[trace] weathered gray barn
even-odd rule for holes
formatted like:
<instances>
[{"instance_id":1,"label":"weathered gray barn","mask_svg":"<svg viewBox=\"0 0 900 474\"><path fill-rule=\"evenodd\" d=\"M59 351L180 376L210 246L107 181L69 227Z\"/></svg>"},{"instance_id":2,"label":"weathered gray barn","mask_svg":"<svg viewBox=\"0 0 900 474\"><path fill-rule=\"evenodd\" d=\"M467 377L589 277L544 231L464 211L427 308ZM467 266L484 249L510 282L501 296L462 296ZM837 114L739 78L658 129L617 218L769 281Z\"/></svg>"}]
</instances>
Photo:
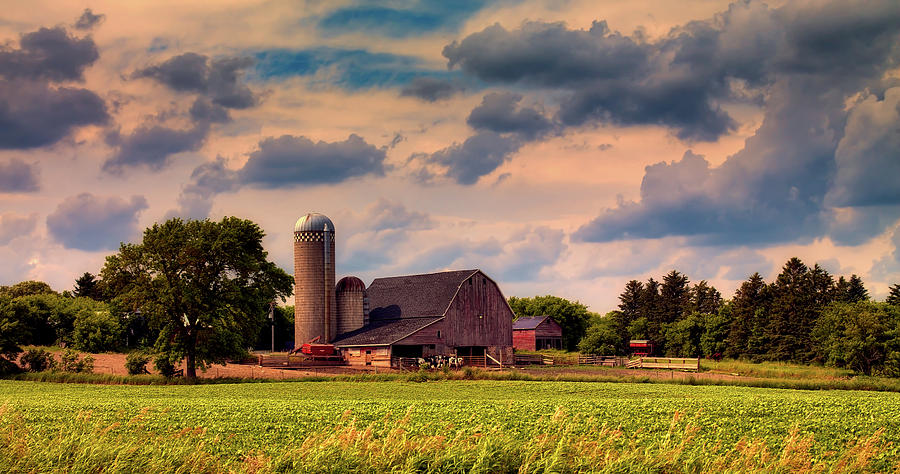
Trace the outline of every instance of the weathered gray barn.
<instances>
[{"instance_id":1,"label":"weathered gray barn","mask_svg":"<svg viewBox=\"0 0 900 474\"><path fill-rule=\"evenodd\" d=\"M392 357L467 356L487 356L503 363L512 362L512 325L513 313L495 281L478 269L374 279L366 291L368 306L368 323L361 328L339 335L333 344L342 350L349 364L389 366Z\"/></svg>"}]
</instances>

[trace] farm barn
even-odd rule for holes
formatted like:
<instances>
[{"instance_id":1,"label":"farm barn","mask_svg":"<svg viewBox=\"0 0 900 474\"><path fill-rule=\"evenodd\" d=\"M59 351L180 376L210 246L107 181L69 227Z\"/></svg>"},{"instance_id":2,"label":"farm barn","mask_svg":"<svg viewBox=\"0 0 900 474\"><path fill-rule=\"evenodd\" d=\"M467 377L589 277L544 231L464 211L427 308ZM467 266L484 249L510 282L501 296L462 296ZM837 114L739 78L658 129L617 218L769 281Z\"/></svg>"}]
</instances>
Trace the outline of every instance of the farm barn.
<instances>
[{"instance_id":1,"label":"farm barn","mask_svg":"<svg viewBox=\"0 0 900 474\"><path fill-rule=\"evenodd\" d=\"M513 345L516 350L525 350L562 349L562 327L554 320L549 316L545 315L539 316L522 317L513 322Z\"/></svg>"},{"instance_id":2,"label":"farm barn","mask_svg":"<svg viewBox=\"0 0 900 474\"><path fill-rule=\"evenodd\" d=\"M369 307L368 324L359 329L339 336L334 344L344 352L349 363L356 365L388 365L390 357L471 356L489 356L500 361L512 361L512 312L496 283L481 271L476 269L375 279L366 291Z\"/></svg>"},{"instance_id":3,"label":"farm barn","mask_svg":"<svg viewBox=\"0 0 900 474\"><path fill-rule=\"evenodd\" d=\"M389 366L400 358L424 358L434 356L487 358L504 363L512 360L512 325L513 313L496 282L478 269L381 278L375 279L368 288L356 277L346 277L334 284L334 224L324 215L312 213L299 218L295 226L294 251L295 273L295 347L311 343L327 344L339 350L344 360L351 365Z\"/></svg>"}]
</instances>

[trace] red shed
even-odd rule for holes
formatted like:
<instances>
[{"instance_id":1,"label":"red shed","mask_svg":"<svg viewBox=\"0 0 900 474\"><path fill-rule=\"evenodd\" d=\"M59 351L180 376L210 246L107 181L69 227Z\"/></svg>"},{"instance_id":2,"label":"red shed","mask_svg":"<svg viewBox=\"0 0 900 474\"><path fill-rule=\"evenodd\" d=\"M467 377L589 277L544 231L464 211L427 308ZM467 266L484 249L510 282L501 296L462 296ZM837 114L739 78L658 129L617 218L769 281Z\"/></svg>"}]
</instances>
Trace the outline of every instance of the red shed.
<instances>
[{"instance_id":1,"label":"red shed","mask_svg":"<svg viewBox=\"0 0 900 474\"><path fill-rule=\"evenodd\" d=\"M513 348L521 350L562 349L562 327L548 315L542 316L532 316L520 318L513 322Z\"/></svg>"}]
</instances>

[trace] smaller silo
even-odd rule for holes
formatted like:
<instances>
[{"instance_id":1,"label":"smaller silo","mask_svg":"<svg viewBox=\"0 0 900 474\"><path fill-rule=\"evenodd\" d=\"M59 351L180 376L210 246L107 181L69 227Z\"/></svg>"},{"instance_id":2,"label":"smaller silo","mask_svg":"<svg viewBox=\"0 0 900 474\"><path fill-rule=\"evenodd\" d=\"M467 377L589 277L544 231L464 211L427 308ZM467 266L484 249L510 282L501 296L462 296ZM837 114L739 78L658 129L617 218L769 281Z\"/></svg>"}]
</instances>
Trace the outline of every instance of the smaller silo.
<instances>
[{"instance_id":1,"label":"smaller silo","mask_svg":"<svg viewBox=\"0 0 900 474\"><path fill-rule=\"evenodd\" d=\"M343 278L336 284L335 289L337 309L337 331L338 335L346 333L360 328L364 325L366 317L366 287L362 280L353 276L348 276Z\"/></svg>"}]
</instances>

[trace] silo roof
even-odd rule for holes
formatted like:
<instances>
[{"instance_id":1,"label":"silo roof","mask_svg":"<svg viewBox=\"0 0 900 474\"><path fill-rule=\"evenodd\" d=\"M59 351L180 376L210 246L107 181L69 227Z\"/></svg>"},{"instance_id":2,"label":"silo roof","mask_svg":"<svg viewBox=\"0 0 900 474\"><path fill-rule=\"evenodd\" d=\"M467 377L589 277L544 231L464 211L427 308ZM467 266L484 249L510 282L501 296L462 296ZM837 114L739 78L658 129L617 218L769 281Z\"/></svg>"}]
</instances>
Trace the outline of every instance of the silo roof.
<instances>
[{"instance_id":1,"label":"silo roof","mask_svg":"<svg viewBox=\"0 0 900 474\"><path fill-rule=\"evenodd\" d=\"M353 276L347 276L339 280L335 288L335 292L348 291L354 291L363 292L367 289L363 281L357 277Z\"/></svg>"},{"instance_id":2,"label":"silo roof","mask_svg":"<svg viewBox=\"0 0 900 474\"><path fill-rule=\"evenodd\" d=\"M305 215L300 217L295 224L294 232L324 232L322 231L334 232L334 225L328 217L319 213L308 213Z\"/></svg>"}]
</instances>

